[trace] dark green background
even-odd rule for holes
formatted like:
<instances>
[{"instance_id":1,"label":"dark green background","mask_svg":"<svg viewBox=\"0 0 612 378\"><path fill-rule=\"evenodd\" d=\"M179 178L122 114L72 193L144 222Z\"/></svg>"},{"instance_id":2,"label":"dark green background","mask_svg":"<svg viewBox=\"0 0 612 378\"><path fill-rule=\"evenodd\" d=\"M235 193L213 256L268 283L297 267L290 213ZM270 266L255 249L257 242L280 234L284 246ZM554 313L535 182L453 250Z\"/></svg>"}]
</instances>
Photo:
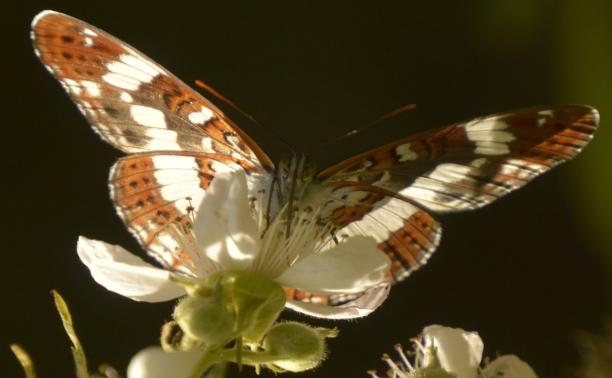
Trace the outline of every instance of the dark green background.
<instances>
[{"instance_id":1,"label":"dark green background","mask_svg":"<svg viewBox=\"0 0 612 378\"><path fill-rule=\"evenodd\" d=\"M441 217L445 230L441 245L428 265L392 291L388 302L365 320L311 323L340 327L340 337L330 342L330 356L321 368L305 377L365 377L366 369L382 366L378 358L398 341L405 344L427 324L438 323L478 331L486 343L485 355L515 353L528 362L544 377L558 377L578 360L573 334L578 330L600 332L610 310L610 269L612 265L611 125L608 116L612 111L612 4L606 0L575 1L485 0L462 2L395 1L387 2L282 1L209 2L53 1L4 6L2 21L2 158L2 326L0 342L0 376L18 377L22 374L7 345L18 341L33 355L41 377L73 377L68 341L54 312L49 290L56 287L67 299L92 366L105 361L123 371L133 352L155 342L162 322L169 319L172 304L141 304L125 299L98 286L76 256L75 245L78 234L122 245L134 251L140 250L115 214L106 189L107 172L119 153L100 141L55 81L35 59L28 36L31 17L48 7L81 18L131 43L187 82L202 78L254 116L265 128L233 117L277 158L287 152L273 135L279 135L298 150L308 149L322 165L404 135L481 115L533 105L582 102L600 108L603 123L593 142L580 157L483 210ZM321 149L317 146L408 102L415 102L419 109ZM304 319L288 312L285 318Z\"/></svg>"}]
</instances>

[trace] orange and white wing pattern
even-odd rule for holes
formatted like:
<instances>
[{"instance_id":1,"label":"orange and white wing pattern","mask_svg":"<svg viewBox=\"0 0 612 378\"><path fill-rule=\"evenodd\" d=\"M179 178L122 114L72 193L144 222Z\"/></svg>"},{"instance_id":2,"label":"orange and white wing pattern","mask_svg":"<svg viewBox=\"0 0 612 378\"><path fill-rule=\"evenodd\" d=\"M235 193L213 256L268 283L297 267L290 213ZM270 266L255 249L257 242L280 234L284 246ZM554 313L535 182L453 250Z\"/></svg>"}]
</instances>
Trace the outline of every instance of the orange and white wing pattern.
<instances>
[{"instance_id":1,"label":"orange and white wing pattern","mask_svg":"<svg viewBox=\"0 0 612 378\"><path fill-rule=\"evenodd\" d=\"M129 153L160 150L201 152L226 154L268 168L272 168L272 163L265 153L240 129L234 124L215 106L154 61L127 44L99 29L73 17L52 11L44 11L35 17L32 23L32 39L35 52L45 66L62 85L98 134L116 148Z\"/></svg>"},{"instance_id":2,"label":"orange and white wing pattern","mask_svg":"<svg viewBox=\"0 0 612 378\"><path fill-rule=\"evenodd\" d=\"M52 75L58 80L97 133L116 148L131 154L119 160L111 171L110 180L111 193L117 210L126 225L144 247L163 263L170 266L177 266L178 247L173 236L172 225L186 221L187 213L198 206L210 181L219 170L245 169L249 173L253 191L265 186L266 172L275 166L258 145L212 104L165 69L132 47L103 31L78 19L52 11L43 11L32 22L32 40L36 54Z\"/></svg>"},{"instance_id":3,"label":"orange and white wing pattern","mask_svg":"<svg viewBox=\"0 0 612 378\"><path fill-rule=\"evenodd\" d=\"M534 178L555 166L574 157L590 141L598 123L598 114L595 109L585 106L568 105L562 106L533 108L479 118L433 131L401 139L350 158L320 172L318 176L321 186L327 189L322 214L323 219L336 225L336 238L359 234L372 235L378 240L379 246L393 261L392 274L395 281L400 281L424 264L437 246L441 232L441 226L428 212L441 213L469 210L481 207L524 185Z\"/></svg>"},{"instance_id":4,"label":"orange and white wing pattern","mask_svg":"<svg viewBox=\"0 0 612 378\"><path fill-rule=\"evenodd\" d=\"M185 262L182 258L183 247L178 241L182 238L177 237L177 227L190 227L197 208L205 196L207 188L217 172L225 172L243 169L248 175L250 194L253 199L259 198L258 190L266 190L269 177L245 160L240 160L228 155L175 151L132 154L118 160L110 171L109 184L112 199L119 214L132 233L149 254L155 257L166 266L176 269L181 269Z\"/></svg>"},{"instance_id":5,"label":"orange and white wing pattern","mask_svg":"<svg viewBox=\"0 0 612 378\"><path fill-rule=\"evenodd\" d=\"M276 181L273 163L258 145L211 103L166 70L134 48L93 26L62 13L43 11L32 22L32 36L35 52L47 69L55 76L98 134L109 143L130 155L119 160L112 169L110 177L111 194L119 214L140 243L164 265L178 269L184 264L175 235L176 227L188 222L188 216L201 202L211 181L217 172L242 169L248 173L250 196L255 200L267 191L274 193L272 183ZM588 143L598 124L598 111L587 106L568 105L525 109L481 118L401 139L350 158L321 171L307 187L299 207L319 209L320 223L334 226L331 243L353 235L371 235L379 242L377 246L393 260L389 279L400 281L424 264L436 249L440 239L441 227L431 214L469 210L479 208L522 186L540 174L573 157ZM297 290L287 289L290 297L307 302L334 304L372 300L363 293L348 297L327 297Z\"/></svg>"}]
</instances>

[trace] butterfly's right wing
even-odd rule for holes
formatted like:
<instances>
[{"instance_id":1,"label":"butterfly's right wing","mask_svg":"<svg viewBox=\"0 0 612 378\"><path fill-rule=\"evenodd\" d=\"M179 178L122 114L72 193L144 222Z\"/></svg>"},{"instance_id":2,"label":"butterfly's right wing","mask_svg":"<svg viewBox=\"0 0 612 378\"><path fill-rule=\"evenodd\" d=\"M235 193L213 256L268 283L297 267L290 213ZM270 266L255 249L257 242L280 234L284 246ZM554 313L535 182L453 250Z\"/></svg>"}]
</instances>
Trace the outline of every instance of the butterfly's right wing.
<instances>
[{"instance_id":1,"label":"butterfly's right wing","mask_svg":"<svg viewBox=\"0 0 612 378\"><path fill-rule=\"evenodd\" d=\"M323 201L321 216L323 221L336 225L336 238L360 234L374 236L379 243L379 247L393 260L392 273L395 281L400 281L425 263L438 244L441 228L428 212L453 212L475 209L490 203L525 184L555 166L574 157L590 141L598 123L598 112L588 106L564 105L565 106L531 108L479 118L399 140L355 156L322 171L319 175Z\"/></svg>"},{"instance_id":2,"label":"butterfly's right wing","mask_svg":"<svg viewBox=\"0 0 612 378\"><path fill-rule=\"evenodd\" d=\"M349 237L357 235L372 236L378 243L378 248L387 254L391 261L390 280L398 282L426 263L439 244L442 230L438 221L426 210L396 193L369 185L346 181L321 183L318 198L310 197L309 202L320 208L319 212L321 223L333 225L334 229L328 247ZM330 300L343 302L333 298Z\"/></svg>"}]
</instances>

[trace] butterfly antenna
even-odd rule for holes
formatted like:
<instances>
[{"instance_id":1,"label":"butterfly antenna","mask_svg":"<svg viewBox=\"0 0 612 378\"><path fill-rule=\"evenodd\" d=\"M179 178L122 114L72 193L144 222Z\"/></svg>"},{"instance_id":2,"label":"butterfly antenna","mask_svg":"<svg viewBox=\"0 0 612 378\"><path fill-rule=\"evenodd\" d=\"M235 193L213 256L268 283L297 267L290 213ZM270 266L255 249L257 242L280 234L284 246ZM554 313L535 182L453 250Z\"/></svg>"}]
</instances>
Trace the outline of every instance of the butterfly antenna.
<instances>
[{"instance_id":1,"label":"butterfly antenna","mask_svg":"<svg viewBox=\"0 0 612 378\"><path fill-rule=\"evenodd\" d=\"M258 126L263 127L255 118L239 107L232 101L226 97L209 85L202 80L196 79L195 81L195 85L203 89L228 105L245 117ZM295 152L291 145L278 135L274 132L271 133L287 148L294 153Z\"/></svg>"},{"instance_id":2,"label":"butterfly antenna","mask_svg":"<svg viewBox=\"0 0 612 378\"><path fill-rule=\"evenodd\" d=\"M416 104L410 103L399 107L383 115L364 127L365 128L371 127L382 122L397 116L407 111L412 110L416 108Z\"/></svg>"},{"instance_id":3,"label":"butterfly antenna","mask_svg":"<svg viewBox=\"0 0 612 378\"><path fill-rule=\"evenodd\" d=\"M399 115L407 111L412 110L416 108L416 104L410 103L399 107L381 116L370 123L362 127L355 129L351 130L344 134L332 139L322 143L317 147L320 148L339 141L357 134L366 130L374 126Z\"/></svg>"},{"instance_id":4,"label":"butterfly antenna","mask_svg":"<svg viewBox=\"0 0 612 378\"><path fill-rule=\"evenodd\" d=\"M239 107L232 101L223 95L205 82L201 80L195 80L195 84L199 87L205 90L220 100L224 102L245 117L256 124L260 125L255 118L243 110Z\"/></svg>"}]
</instances>

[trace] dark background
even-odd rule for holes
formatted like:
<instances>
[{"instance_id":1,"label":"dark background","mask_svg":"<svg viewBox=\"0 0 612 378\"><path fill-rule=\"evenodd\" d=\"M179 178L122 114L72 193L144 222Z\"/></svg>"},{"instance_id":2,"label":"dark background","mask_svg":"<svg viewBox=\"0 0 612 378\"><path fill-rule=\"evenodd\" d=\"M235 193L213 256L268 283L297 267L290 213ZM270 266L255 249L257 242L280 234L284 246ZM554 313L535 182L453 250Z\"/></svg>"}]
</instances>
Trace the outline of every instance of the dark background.
<instances>
[{"instance_id":1,"label":"dark background","mask_svg":"<svg viewBox=\"0 0 612 378\"><path fill-rule=\"evenodd\" d=\"M577 159L536 180L527 187L480 211L440 217L446 229L440 248L427 266L393 290L388 301L370 317L355 321L310 323L340 327L341 336L330 342L330 356L323 366L304 377L365 377L367 368L383 368L378 357L417 334L426 325L437 323L478 331L485 342L485 355L513 353L528 361L542 377L560 377L579 362L574 336L578 330L600 333L610 313L610 269L612 265L611 126L607 115L611 113L612 6L608 0L572 1L486 0L461 2L392 1L386 2L282 1L211 2L43 1L3 8L2 101L3 224L0 376L23 376L7 345L17 341L31 353L41 377L73 377L69 345L53 307L49 290L58 289L68 301L92 367L106 361L123 372L130 358L138 349L156 342L160 325L170 317L172 304L140 304L114 294L97 285L76 256L75 245L78 234L122 245L135 252L140 250L115 214L105 186L108 169L120 154L98 139L58 84L34 57L28 36L30 20L38 11L50 8L86 20L137 47L189 83L202 78L260 121L264 129L234 115L238 122L277 158L287 152L273 135L277 134L299 150L307 149L322 165L405 135L482 115L533 105L582 102L600 108L603 123L591 145ZM418 109L321 149L317 146L408 102L416 103ZM289 312L285 318L304 319Z\"/></svg>"}]
</instances>

